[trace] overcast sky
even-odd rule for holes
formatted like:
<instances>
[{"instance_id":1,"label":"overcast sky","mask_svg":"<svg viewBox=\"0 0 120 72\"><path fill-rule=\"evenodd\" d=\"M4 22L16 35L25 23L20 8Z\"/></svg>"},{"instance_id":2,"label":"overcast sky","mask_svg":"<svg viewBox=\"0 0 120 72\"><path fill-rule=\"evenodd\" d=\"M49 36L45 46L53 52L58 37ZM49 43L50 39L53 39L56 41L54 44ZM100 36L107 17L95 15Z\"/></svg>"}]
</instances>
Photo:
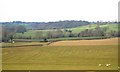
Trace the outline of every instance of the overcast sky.
<instances>
[{"instance_id":1,"label":"overcast sky","mask_svg":"<svg viewBox=\"0 0 120 72\"><path fill-rule=\"evenodd\" d=\"M118 19L118 1L120 0L0 0L0 22L11 21L25 21L30 22L34 21L41 22L55 21L64 20L78 20L95 21L99 20L108 21L114 21Z\"/></svg>"}]
</instances>

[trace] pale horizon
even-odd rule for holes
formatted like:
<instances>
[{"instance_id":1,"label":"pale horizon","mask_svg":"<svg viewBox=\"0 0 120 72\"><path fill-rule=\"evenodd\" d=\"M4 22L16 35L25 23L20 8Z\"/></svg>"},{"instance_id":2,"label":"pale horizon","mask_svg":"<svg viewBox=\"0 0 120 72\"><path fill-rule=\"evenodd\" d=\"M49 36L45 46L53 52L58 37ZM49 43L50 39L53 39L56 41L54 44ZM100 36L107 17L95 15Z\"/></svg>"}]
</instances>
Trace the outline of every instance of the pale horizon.
<instances>
[{"instance_id":1,"label":"pale horizon","mask_svg":"<svg viewBox=\"0 0 120 72\"><path fill-rule=\"evenodd\" d=\"M45 22L56 21L73 20L83 20L91 22L94 21L118 21L118 4L119 0L0 0L0 10L1 8L0 15L0 22L8 22L15 21L32 22Z\"/></svg>"}]
</instances>

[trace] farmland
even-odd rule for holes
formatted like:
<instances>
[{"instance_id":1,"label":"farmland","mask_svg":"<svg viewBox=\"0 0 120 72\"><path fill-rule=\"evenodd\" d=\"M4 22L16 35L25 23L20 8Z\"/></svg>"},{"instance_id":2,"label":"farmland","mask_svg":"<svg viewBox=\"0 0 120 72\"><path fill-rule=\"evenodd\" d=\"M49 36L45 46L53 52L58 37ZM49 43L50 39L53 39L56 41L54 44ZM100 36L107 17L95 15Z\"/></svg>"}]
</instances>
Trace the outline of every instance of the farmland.
<instances>
[{"instance_id":1,"label":"farmland","mask_svg":"<svg viewBox=\"0 0 120 72\"><path fill-rule=\"evenodd\" d=\"M77 40L53 42L52 44L45 46L31 46L8 48L4 48L2 49L3 61L3 70L117 70L118 66L118 38L110 38L112 39L94 40ZM105 65L107 64L111 64L111 66L107 67ZM30 44L39 44L33 42ZM14 45L20 45L16 43L15 43ZM99 64L102 64L102 66L99 66Z\"/></svg>"},{"instance_id":2,"label":"farmland","mask_svg":"<svg viewBox=\"0 0 120 72\"><path fill-rule=\"evenodd\" d=\"M21 37L29 37L34 38L37 32L39 33L43 33L43 36L46 36L49 31L54 31L54 29L51 29L47 30L29 30L23 34L21 33L16 33L15 36L16 38ZM71 28L69 28L59 29L62 30L65 35L65 36L69 34L69 33L64 32L64 30L68 29L66 30L72 30L73 34L78 33L87 29L91 30L89 29L95 29L97 25L98 24L91 24L89 25L82 26ZM118 24L104 24L99 26L102 28L106 28L107 27L108 28L106 32L108 33L109 32L112 30L113 31L117 31L118 33L118 26L119 28Z\"/></svg>"},{"instance_id":3,"label":"farmland","mask_svg":"<svg viewBox=\"0 0 120 72\"><path fill-rule=\"evenodd\" d=\"M118 38L120 35L120 31L118 30L119 24L114 22L100 22L102 23L97 22L93 23L94 22L78 21L61 21L57 22L49 22L45 23L39 22L12 22L2 23L3 27L2 42L2 69L5 70L117 70L118 68ZM110 66L105 66L110 63Z\"/></svg>"},{"instance_id":4,"label":"farmland","mask_svg":"<svg viewBox=\"0 0 120 72\"><path fill-rule=\"evenodd\" d=\"M40 46L45 45L49 43L50 42L18 42L16 43L2 43L2 47L4 48L5 47L15 47L28 46L37 46L35 45Z\"/></svg>"},{"instance_id":5,"label":"farmland","mask_svg":"<svg viewBox=\"0 0 120 72\"><path fill-rule=\"evenodd\" d=\"M95 29L97 25L98 24L93 24L84 26L73 28L67 28L73 30L73 32L77 32L82 31L86 29ZM106 31L109 32L111 30L118 31L118 26L119 28L118 24L104 24L99 26L102 28L108 27L109 29Z\"/></svg>"},{"instance_id":6,"label":"farmland","mask_svg":"<svg viewBox=\"0 0 120 72\"><path fill-rule=\"evenodd\" d=\"M55 42L49 45L52 46L74 46L78 45L76 46L83 45L90 45L88 46L93 45L118 45L118 38L113 38L109 39L101 39L97 40L99 39L93 40L75 40L63 41Z\"/></svg>"}]
</instances>

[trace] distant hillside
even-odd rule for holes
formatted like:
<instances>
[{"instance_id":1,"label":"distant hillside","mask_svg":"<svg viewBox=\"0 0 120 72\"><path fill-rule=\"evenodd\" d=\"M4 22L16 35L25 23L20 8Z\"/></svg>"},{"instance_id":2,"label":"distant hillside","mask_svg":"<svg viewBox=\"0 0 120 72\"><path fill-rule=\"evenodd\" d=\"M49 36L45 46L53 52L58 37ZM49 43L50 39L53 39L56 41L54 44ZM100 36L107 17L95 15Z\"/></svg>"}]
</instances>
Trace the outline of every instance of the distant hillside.
<instances>
[{"instance_id":1,"label":"distant hillside","mask_svg":"<svg viewBox=\"0 0 120 72\"><path fill-rule=\"evenodd\" d=\"M23 22L19 21L7 22L0 22L0 26L2 23L2 26L12 27L16 27L20 25L22 25L26 27L27 29L32 30L44 30L55 29L59 29L72 28L83 26L89 25L92 24L108 24L106 23L111 24L117 24L117 22L98 22L100 21L96 22L91 22L79 20L80 21L74 20L66 20L64 21L47 22Z\"/></svg>"},{"instance_id":2,"label":"distant hillside","mask_svg":"<svg viewBox=\"0 0 120 72\"><path fill-rule=\"evenodd\" d=\"M97 24L91 24L89 25L81 26L73 28L66 28L70 30L71 30L76 33L81 32L79 31L83 31L87 29L95 29L97 26ZM120 27L120 24L100 24L99 26L102 28L108 28L106 32L113 31L117 31L118 33L118 27Z\"/></svg>"},{"instance_id":3,"label":"distant hillside","mask_svg":"<svg viewBox=\"0 0 120 72\"><path fill-rule=\"evenodd\" d=\"M96 22L80 21L82 20L78 21L72 20L71 21L67 20L65 21L49 22L23 22L19 21L7 22L0 22L0 25L2 25L2 41L4 42L8 42L13 40L14 39L39 39L37 40L41 39L45 41L46 41L46 39L60 38L77 37L101 37L99 38L108 37L120 37L120 31L118 31L118 27L120 27L118 22Z\"/></svg>"},{"instance_id":4,"label":"distant hillside","mask_svg":"<svg viewBox=\"0 0 120 72\"><path fill-rule=\"evenodd\" d=\"M82 20L78 21L70 20L72 21L65 20L67 21L63 21L51 22L23 22L19 21L7 22L3 22L2 25L7 26L12 26L10 27L15 26L22 25L26 26L27 29L38 30L51 29L58 29L67 28L71 28L75 27L82 26L90 24L90 22L86 21L80 21Z\"/></svg>"},{"instance_id":5,"label":"distant hillside","mask_svg":"<svg viewBox=\"0 0 120 72\"><path fill-rule=\"evenodd\" d=\"M56 33L57 29L50 29L48 30L29 30L23 34L21 33L16 33L15 37L18 38L20 37L25 38L30 37L31 38L35 38L36 36L36 35L40 37L42 36L45 37L49 34L48 33L52 32L51 33L55 35L57 35L53 33ZM68 37L69 36L69 32L66 32L66 30L71 30L73 35L76 36L81 32L86 30L86 29L90 30L94 29L93 30L97 27L97 24L90 24L88 25L82 26L71 28L58 29L62 31L62 35L63 33L65 37ZM99 26L101 29L105 29L106 28L105 32L106 34L112 31L114 32L114 31L118 32L118 28L119 26L118 25L120 24L100 24ZM58 32L59 32L59 31L58 30Z\"/></svg>"},{"instance_id":6,"label":"distant hillside","mask_svg":"<svg viewBox=\"0 0 120 72\"><path fill-rule=\"evenodd\" d=\"M89 22L85 21L61 21L57 22L50 22L43 24L36 24L32 26L34 29L58 29L67 28L71 28L75 27L82 26L90 24Z\"/></svg>"}]
</instances>

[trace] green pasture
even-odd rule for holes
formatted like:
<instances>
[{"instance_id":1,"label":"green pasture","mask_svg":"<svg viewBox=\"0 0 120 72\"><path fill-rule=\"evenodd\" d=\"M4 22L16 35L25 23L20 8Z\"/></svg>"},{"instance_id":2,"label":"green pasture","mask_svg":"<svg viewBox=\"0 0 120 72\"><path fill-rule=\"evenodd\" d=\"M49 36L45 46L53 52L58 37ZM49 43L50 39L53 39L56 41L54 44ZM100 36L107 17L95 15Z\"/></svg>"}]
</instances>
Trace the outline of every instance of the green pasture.
<instances>
[{"instance_id":1,"label":"green pasture","mask_svg":"<svg viewBox=\"0 0 120 72\"><path fill-rule=\"evenodd\" d=\"M85 30L86 29L95 29L97 26L97 24L89 24L91 25L82 26L74 28L70 28L68 29L73 30L73 32L77 33ZM108 28L107 32L112 31L110 30L117 31L118 31L118 24L105 24L101 25L98 25L102 28L108 27Z\"/></svg>"},{"instance_id":2,"label":"green pasture","mask_svg":"<svg viewBox=\"0 0 120 72\"><path fill-rule=\"evenodd\" d=\"M50 42L16 42L14 43L1 43L2 45L2 47L10 47L23 46L27 46L32 45L30 46L35 45L45 45L49 43Z\"/></svg>"},{"instance_id":3,"label":"green pasture","mask_svg":"<svg viewBox=\"0 0 120 72\"><path fill-rule=\"evenodd\" d=\"M41 32L43 36L46 36L49 31L53 31L53 29L49 30L29 30L23 34L21 33L17 33L16 32L15 37L29 37L33 38L37 35L35 34L41 34ZM80 33L80 32L85 30L88 29L95 29L97 26L97 24L92 24L84 26L83 26L72 28L65 28L68 30L72 30L73 35L74 34L76 33ZM102 28L106 28L107 26L107 31L106 32L114 31L118 31L118 26L119 28L118 24L100 24L99 26ZM64 32L62 32L66 35L70 33ZM66 29L61 29L63 31Z\"/></svg>"}]
</instances>

